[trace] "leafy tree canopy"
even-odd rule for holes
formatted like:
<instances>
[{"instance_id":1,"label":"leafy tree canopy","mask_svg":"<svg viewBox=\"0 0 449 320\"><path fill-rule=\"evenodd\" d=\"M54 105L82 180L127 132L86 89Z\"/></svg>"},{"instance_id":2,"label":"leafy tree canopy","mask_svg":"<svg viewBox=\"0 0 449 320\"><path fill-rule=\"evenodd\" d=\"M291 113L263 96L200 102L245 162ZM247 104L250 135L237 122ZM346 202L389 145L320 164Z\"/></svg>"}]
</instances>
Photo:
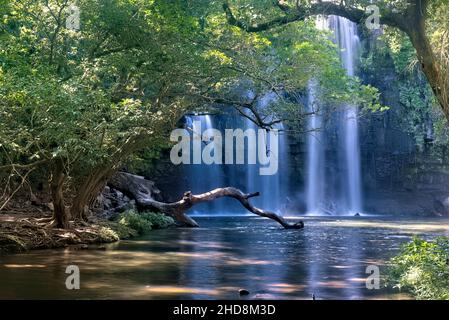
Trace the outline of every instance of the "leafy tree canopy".
<instances>
[{"instance_id":1,"label":"leafy tree canopy","mask_svg":"<svg viewBox=\"0 0 449 320\"><path fill-rule=\"evenodd\" d=\"M312 78L322 83L322 98L332 102L358 101L361 105L376 108L378 93L374 88L361 85L357 78L348 77L340 65L337 49L325 32L315 29L313 21L301 21L259 34L245 32L240 28L230 25L220 3L216 1L146 0L76 1L80 14L80 31L65 27L72 3L67 0L36 1L28 0L0 1L0 115L2 122L0 129L0 167L9 173L22 175L39 167L47 177L56 176L55 168L61 168L68 179L61 180L76 197L77 191L94 194L99 187L86 187L91 183L100 185L110 172L116 170L136 151L146 147L156 150L167 145L167 135L185 112L231 104L243 115L247 117L266 129L282 119L293 127L304 111L299 104L288 97L304 90ZM254 99L248 96L250 90L257 98L274 91L280 99L261 111L254 107ZM95 172L100 178L92 178Z\"/></svg>"}]
</instances>

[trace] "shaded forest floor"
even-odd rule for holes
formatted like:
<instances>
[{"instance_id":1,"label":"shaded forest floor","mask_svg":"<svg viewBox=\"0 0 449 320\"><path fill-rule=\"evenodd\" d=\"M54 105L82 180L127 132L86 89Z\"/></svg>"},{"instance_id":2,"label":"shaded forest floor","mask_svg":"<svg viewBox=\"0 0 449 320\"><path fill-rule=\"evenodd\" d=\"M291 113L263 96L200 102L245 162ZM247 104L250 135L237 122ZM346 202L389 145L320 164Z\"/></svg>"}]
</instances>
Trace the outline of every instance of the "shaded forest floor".
<instances>
[{"instance_id":1,"label":"shaded forest floor","mask_svg":"<svg viewBox=\"0 0 449 320\"><path fill-rule=\"evenodd\" d=\"M99 218L93 217L89 224L76 224L72 221L69 229L61 229L49 227L48 219L51 217L51 213L42 215L42 212L30 212L25 210L23 211L9 211L0 213L0 253L11 253L35 249L43 249L65 247L72 245L77 245L81 249L89 249L88 245L114 242L123 239L129 238L135 235L132 230L116 223Z\"/></svg>"}]
</instances>

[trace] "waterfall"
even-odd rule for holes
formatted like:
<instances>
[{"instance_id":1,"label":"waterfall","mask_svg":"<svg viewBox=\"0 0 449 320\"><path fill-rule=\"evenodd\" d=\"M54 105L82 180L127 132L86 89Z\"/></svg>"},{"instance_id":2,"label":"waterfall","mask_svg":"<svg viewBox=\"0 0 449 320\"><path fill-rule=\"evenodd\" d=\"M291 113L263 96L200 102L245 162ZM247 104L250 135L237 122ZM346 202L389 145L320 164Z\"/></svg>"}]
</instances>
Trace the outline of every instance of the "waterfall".
<instances>
[{"instance_id":1,"label":"waterfall","mask_svg":"<svg viewBox=\"0 0 449 320\"><path fill-rule=\"evenodd\" d=\"M263 176L259 174L260 165L246 165L246 185L244 189L249 192L259 191L262 196L252 199L255 205L266 210L275 211L279 213L284 213L288 195L288 182L289 178L288 173L288 145L286 136L281 132L278 133L279 149L278 159L279 167L278 172L274 175L269 175ZM266 150L270 153L270 142L267 134L265 135L264 141L259 141ZM257 126L247 119L247 128L252 128L257 130ZM283 125L276 125L276 129L281 130L283 129Z\"/></svg>"},{"instance_id":2,"label":"waterfall","mask_svg":"<svg viewBox=\"0 0 449 320\"><path fill-rule=\"evenodd\" d=\"M325 148L324 143L328 130L318 130L322 125L322 117L316 111L319 102L316 96L317 84L313 80L309 83L308 94L308 110L313 113L308 120L307 152L306 171L306 197L307 213L320 214L324 211L337 210L347 213L359 213L363 210L362 197L362 191L358 119L358 108L354 105L345 105L336 128L341 137L339 152L342 154L336 157L336 163L330 163L336 170L333 175L326 172ZM356 24L344 18L330 15L327 20L320 17L317 21L317 29L331 29L335 35L335 42L340 50L340 58L348 76L355 76L356 58L360 43L357 33ZM328 188L337 188L341 189L340 195L336 195L336 192L329 192ZM333 179L338 180L338 186L334 183Z\"/></svg>"},{"instance_id":3,"label":"waterfall","mask_svg":"<svg viewBox=\"0 0 449 320\"><path fill-rule=\"evenodd\" d=\"M285 134L279 132L278 137L279 144L278 161L279 168L277 173L273 175L259 175L260 163L249 164L247 157L247 142L245 142L245 164L221 165L192 164L183 166L183 171L187 178L188 188L194 193L203 193L218 187L231 186L239 188L245 192L260 192L260 196L250 199L255 206L282 214L285 210L287 203L289 187L288 160L288 140ZM253 129L258 137L258 127L250 120L237 115L198 115L196 116L186 116L186 125L192 133L194 139L199 139L201 134L206 130L212 128L220 130L224 138L224 129ZM210 215L237 214L248 214L235 200L224 198L205 204L195 206L193 214ZM275 102L277 98L276 94L270 93L261 97L257 104L258 108L262 109ZM265 134L263 139L258 141L258 146L263 148L270 152L269 134ZM283 124L276 124L275 129L284 130ZM202 150L206 144L202 143Z\"/></svg>"},{"instance_id":4,"label":"waterfall","mask_svg":"<svg viewBox=\"0 0 449 320\"><path fill-rule=\"evenodd\" d=\"M313 114L308 118L307 153L307 166L306 170L307 174L306 189L306 196L307 214L320 214L322 211L323 201L325 189L324 188L324 152L322 128L321 129L322 121L321 116L317 107L316 94L315 90L317 85L314 81L310 81L308 89L308 104L309 112Z\"/></svg>"},{"instance_id":5,"label":"waterfall","mask_svg":"<svg viewBox=\"0 0 449 320\"><path fill-rule=\"evenodd\" d=\"M322 113L318 94L320 89L316 81L310 80L308 91L308 110L313 114L309 117L307 126L309 133L307 138L306 179L306 201L307 213L320 214L325 212L340 213L357 213L363 211L360 153L358 130L358 108L354 105L344 105L336 124L331 128L324 129L324 117ZM259 172L260 164L248 164L247 157L244 165L191 164L184 167L190 189L195 193L201 193L215 188L229 185L237 187L246 192L260 192L261 196L252 200L254 205L283 214L288 201L289 191L288 138L284 135L279 133L278 173L272 176L261 176ZM319 20L319 28L327 28L335 33L335 42L340 50L341 63L350 77L355 75L357 53L359 46L356 25L345 18L331 16L326 19ZM212 115L188 116L188 126L192 127L194 137L209 129L219 129L224 137L224 129L258 129L256 125L249 120L236 116ZM198 213L207 214L229 214L242 213L242 209L229 199L221 199L195 208ZM258 100L257 109L262 110L278 100L275 93L267 93ZM266 144L267 153L270 151L270 143L266 137L264 141L258 141L259 146ZM283 129L282 124L278 124L277 129ZM248 99L255 95L249 92ZM333 129L337 134L332 134ZM329 152L335 150L335 154ZM338 136L339 140L334 139Z\"/></svg>"},{"instance_id":6,"label":"waterfall","mask_svg":"<svg viewBox=\"0 0 449 320\"><path fill-rule=\"evenodd\" d=\"M280 130L278 134L279 148L277 159L279 166L277 174L269 176L260 176L259 171L260 165L250 165L246 167L247 177L247 184L245 188L248 192L261 191L261 196L253 200L255 205L266 210L275 211L279 213L284 213L288 195L288 184L289 180L288 169L288 143L286 135L281 132L285 126L281 123L275 125L274 128ZM256 107L260 110L267 108L269 104L277 101L277 95L272 92L261 97ZM270 152L270 146L269 135L265 134L264 140L257 143ZM251 128L257 131L258 127L251 121L246 118L246 128ZM270 119L266 119L268 122ZM273 154L271 156L277 156Z\"/></svg>"},{"instance_id":7,"label":"waterfall","mask_svg":"<svg viewBox=\"0 0 449 320\"><path fill-rule=\"evenodd\" d=\"M342 123L344 134L344 138L343 147L345 151L344 157L345 161L345 166L346 178L345 176L347 194L346 201L346 209L351 213L359 213L362 209L361 174L359 137L358 130L358 108L354 105L346 105L342 119ZM336 42L340 49L340 55L343 65L349 76L354 76L357 52L360 46L356 24L342 17L330 16L329 19L331 28L334 32L336 37Z\"/></svg>"},{"instance_id":8,"label":"waterfall","mask_svg":"<svg viewBox=\"0 0 449 320\"><path fill-rule=\"evenodd\" d=\"M224 187L223 173L220 165L214 164L208 165L201 162L193 156L193 160L192 164L184 166L190 189L194 194L201 193L220 187ZM214 122L211 115L199 115L197 116L190 116L186 117L186 125L191 131L192 140L201 141L201 137L202 134L208 129L214 129ZM225 209L224 202L219 200L212 203L207 203L199 205L194 209L196 213L204 214L212 210L222 213ZM205 145L203 142L201 142L201 153ZM193 153L198 150L192 149ZM199 162L201 163L195 163L195 161ZM213 141L209 143L214 143Z\"/></svg>"}]
</instances>

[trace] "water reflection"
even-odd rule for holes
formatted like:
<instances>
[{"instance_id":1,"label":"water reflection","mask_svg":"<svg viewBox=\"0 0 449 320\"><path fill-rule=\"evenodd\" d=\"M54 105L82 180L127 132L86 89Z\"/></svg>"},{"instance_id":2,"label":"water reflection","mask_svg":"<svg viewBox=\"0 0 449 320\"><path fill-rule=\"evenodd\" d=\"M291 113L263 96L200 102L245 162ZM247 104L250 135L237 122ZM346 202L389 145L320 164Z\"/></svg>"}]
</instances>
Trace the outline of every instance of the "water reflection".
<instances>
[{"instance_id":1,"label":"water reflection","mask_svg":"<svg viewBox=\"0 0 449 320\"><path fill-rule=\"evenodd\" d=\"M252 294L244 299L311 299L313 293L317 299L396 298L393 292L382 290L369 290L365 289L366 267L371 264L379 265L382 273L384 261L397 252L398 248L414 234L424 234L429 237L438 234L448 234L449 221L440 219L423 221L397 220L362 218L331 219L307 218L305 230L284 230L267 220L248 217L199 218L202 229L174 229L154 231L142 238L108 245L106 251L96 250L77 250L69 249L39 251L0 257L0 298L68 298L85 299L92 298L107 299L111 298L128 299L214 299L218 298L239 299L238 288L245 288ZM65 268L72 264L79 265L81 272L81 290L71 291L65 289Z\"/></svg>"}]
</instances>

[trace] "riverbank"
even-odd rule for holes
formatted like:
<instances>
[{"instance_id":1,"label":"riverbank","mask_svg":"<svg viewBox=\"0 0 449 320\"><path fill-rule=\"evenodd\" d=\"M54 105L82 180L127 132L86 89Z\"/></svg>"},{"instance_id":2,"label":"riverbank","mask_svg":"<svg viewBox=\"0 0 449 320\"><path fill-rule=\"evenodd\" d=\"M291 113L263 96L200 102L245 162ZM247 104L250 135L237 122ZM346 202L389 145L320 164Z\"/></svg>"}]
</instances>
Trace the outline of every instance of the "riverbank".
<instances>
[{"instance_id":1,"label":"riverbank","mask_svg":"<svg viewBox=\"0 0 449 320\"><path fill-rule=\"evenodd\" d=\"M92 218L89 224L76 224L72 222L69 229L61 229L49 227L48 219L52 216L48 215L42 216L42 213L37 214L23 213L7 213L0 214L0 254L21 252L36 249L50 249L74 246L80 249L88 249L89 245L115 242L121 239L128 239L139 234L136 231L119 223L96 217Z\"/></svg>"},{"instance_id":2,"label":"riverbank","mask_svg":"<svg viewBox=\"0 0 449 320\"><path fill-rule=\"evenodd\" d=\"M50 212L20 211L11 211L0 214L0 253L11 253L25 251L35 249L51 249L72 246L81 249L89 249L89 245L94 244L101 244L114 242L146 234L154 229L164 229L175 225L175 221L170 217L159 213L147 212L138 212L134 209L129 209L123 212L111 215L106 214L106 212L95 214L90 217L88 223L82 222L82 223L71 221L68 229L61 229L50 226L52 214Z\"/></svg>"}]
</instances>

